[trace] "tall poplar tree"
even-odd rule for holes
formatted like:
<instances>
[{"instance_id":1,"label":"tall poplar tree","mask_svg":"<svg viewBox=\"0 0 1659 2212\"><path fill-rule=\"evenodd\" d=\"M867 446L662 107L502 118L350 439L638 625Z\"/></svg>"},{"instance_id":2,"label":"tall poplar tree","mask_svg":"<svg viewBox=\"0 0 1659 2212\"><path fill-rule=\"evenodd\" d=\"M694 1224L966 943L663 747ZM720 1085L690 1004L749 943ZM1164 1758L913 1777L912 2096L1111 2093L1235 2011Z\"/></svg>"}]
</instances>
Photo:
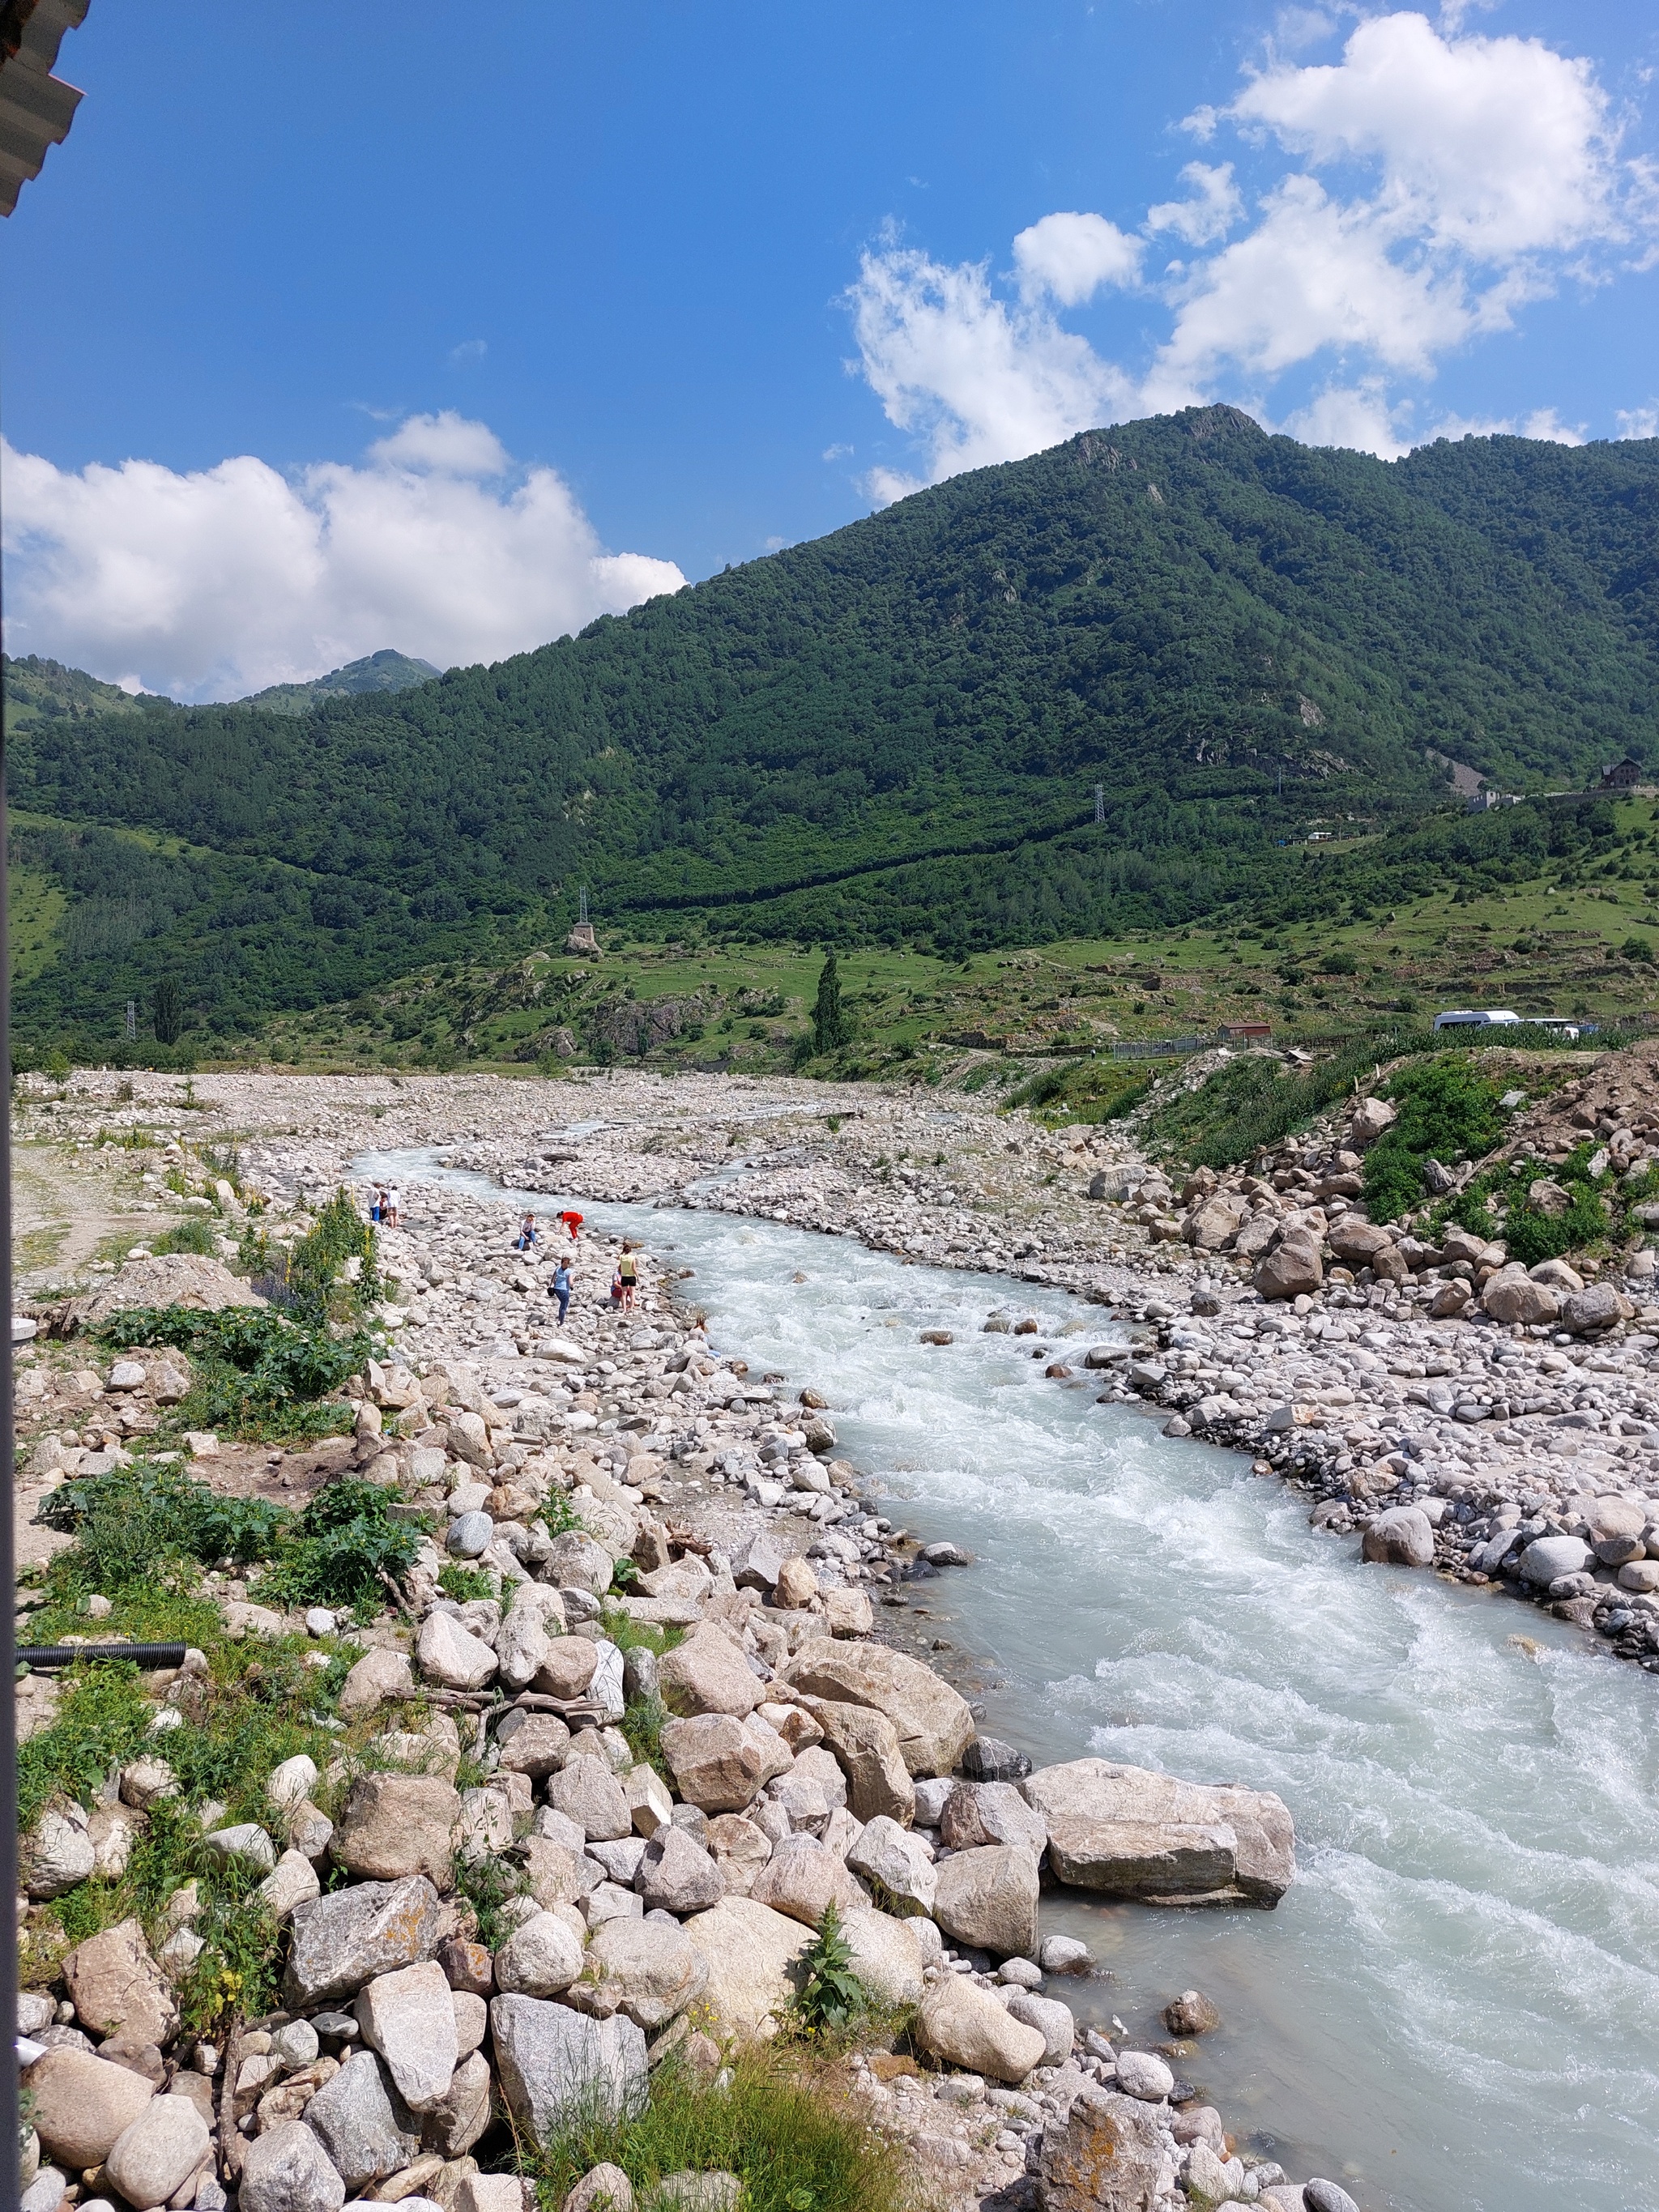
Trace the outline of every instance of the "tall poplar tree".
<instances>
[{"instance_id":1,"label":"tall poplar tree","mask_svg":"<svg viewBox=\"0 0 1659 2212\"><path fill-rule=\"evenodd\" d=\"M814 1053L821 1054L836 1050L848 1041L851 1029L842 1006L836 956L832 950L828 955L819 979L811 1018Z\"/></svg>"}]
</instances>

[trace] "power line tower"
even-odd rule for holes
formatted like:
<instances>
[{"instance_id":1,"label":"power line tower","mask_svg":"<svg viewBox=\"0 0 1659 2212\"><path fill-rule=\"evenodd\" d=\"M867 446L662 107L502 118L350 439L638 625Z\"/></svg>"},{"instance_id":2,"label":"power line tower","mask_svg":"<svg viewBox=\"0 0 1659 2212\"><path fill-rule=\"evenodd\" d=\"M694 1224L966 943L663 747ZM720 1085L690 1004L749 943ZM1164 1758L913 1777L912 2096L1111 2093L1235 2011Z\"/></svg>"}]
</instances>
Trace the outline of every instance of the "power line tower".
<instances>
[{"instance_id":1,"label":"power line tower","mask_svg":"<svg viewBox=\"0 0 1659 2212\"><path fill-rule=\"evenodd\" d=\"M1106 821L1104 785L1097 783L1094 793L1095 805L1094 820L1097 826L1103 826Z\"/></svg>"},{"instance_id":2,"label":"power line tower","mask_svg":"<svg viewBox=\"0 0 1659 2212\"><path fill-rule=\"evenodd\" d=\"M586 886L583 885L579 890L579 905L578 925L584 927L588 927L590 921Z\"/></svg>"},{"instance_id":3,"label":"power line tower","mask_svg":"<svg viewBox=\"0 0 1659 2212\"><path fill-rule=\"evenodd\" d=\"M125 1006L125 1039L135 1042L137 1036L137 1001L129 998Z\"/></svg>"}]
</instances>

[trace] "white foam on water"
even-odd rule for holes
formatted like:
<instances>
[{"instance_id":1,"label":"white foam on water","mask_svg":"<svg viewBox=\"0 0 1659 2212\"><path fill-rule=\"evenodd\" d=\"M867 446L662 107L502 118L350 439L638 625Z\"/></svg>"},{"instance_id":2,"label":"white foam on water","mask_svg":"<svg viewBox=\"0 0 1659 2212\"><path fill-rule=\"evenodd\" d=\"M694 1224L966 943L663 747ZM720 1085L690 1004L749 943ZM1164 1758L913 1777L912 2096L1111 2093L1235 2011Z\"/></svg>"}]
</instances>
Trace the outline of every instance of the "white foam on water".
<instances>
[{"instance_id":1,"label":"white foam on water","mask_svg":"<svg viewBox=\"0 0 1659 2212\"><path fill-rule=\"evenodd\" d=\"M942 1632L1002 1670L985 1722L1045 1760L1092 1754L1279 1790L1297 1820L1299 1879L1275 1912L1183 1913L1045 1894L1044 1923L1088 1939L1116 1978L1060 1986L1089 2018L1121 2014L1139 2041L1164 2040L1157 2010L1182 1987L1205 1988L1224 2021L1179 2063L1238 2132L1301 2176L1327 2172L1374 2212L1659 2212L1651 2144L1659 2125L1659 1751L1653 1678L1620 1665L1567 1627L1504 1598L1358 1562L1356 1541L1310 1532L1304 1502L1233 1455L1162 1438L1145 1417L1043 1379L1031 1345L1069 1358L1121 1330L1098 1312L1045 1287L908 1267L852 1243L729 1217L581 1202L596 1226L626 1230L691 1263L717 1344L824 1390L847 1454L874 1475L908 1527L966 1543L980 1564L912 1589ZM366 1158L362 1174L431 1179L430 1154ZM991 1310L1038 1316L1046 1337L984 1335ZM480 1176L441 1178L510 1204ZM921 1346L921 1329L952 1328L955 1345Z\"/></svg>"}]
</instances>

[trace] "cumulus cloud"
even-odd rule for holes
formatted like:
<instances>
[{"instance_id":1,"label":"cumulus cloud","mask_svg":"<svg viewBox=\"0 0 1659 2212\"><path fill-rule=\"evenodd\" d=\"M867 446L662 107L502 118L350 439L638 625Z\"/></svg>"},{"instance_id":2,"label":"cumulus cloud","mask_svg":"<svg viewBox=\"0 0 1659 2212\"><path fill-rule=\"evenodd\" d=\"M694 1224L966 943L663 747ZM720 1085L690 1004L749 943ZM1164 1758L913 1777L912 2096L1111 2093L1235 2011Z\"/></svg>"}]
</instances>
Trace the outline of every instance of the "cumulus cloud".
<instances>
[{"instance_id":1,"label":"cumulus cloud","mask_svg":"<svg viewBox=\"0 0 1659 2212\"><path fill-rule=\"evenodd\" d=\"M924 443L931 453L928 479L880 465L866 480L872 496L884 502L959 471L1024 456L1103 418L1127 398L1131 385L1080 337L1062 330L1043 301L1006 304L994 295L986 264L943 265L919 252L892 244L866 254L850 297L862 368L891 422Z\"/></svg>"},{"instance_id":2,"label":"cumulus cloud","mask_svg":"<svg viewBox=\"0 0 1659 2212\"><path fill-rule=\"evenodd\" d=\"M1095 213L1053 213L1018 234L1012 242L1022 294L1029 300L1047 293L1060 305L1077 306L1090 299L1103 283L1131 283L1138 277L1143 243Z\"/></svg>"},{"instance_id":3,"label":"cumulus cloud","mask_svg":"<svg viewBox=\"0 0 1659 2212\"><path fill-rule=\"evenodd\" d=\"M519 471L488 426L447 411L412 416L369 447L360 466L319 462L289 478L252 455L184 474L143 459L67 472L43 458L3 447L9 650L40 653L184 699L223 698L317 673L386 646L446 665L500 659L684 585L675 564L635 554L607 555L562 477L544 465Z\"/></svg>"},{"instance_id":4,"label":"cumulus cloud","mask_svg":"<svg viewBox=\"0 0 1659 2212\"><path fill-rule=\"evenodd\" d=\"M1213 167L1194 161L1181 170L1181 180L1190 188L1187 199L1158 204L1148 210L1146 228L1152 234L1171 230L1194 246L1205 246L1226 234L1244 211L1243 196L1233 180L1232 163Z\"/></svg>"},{"instance_id":5,"label":"cumulus cloud","mask_svg":"<svg viewBox=\"0 0 1659 2212\"><path fill-rule=\"evenodd\" d=\"M1659 437L1659 406L1647 406L1627 410L1618 410L1616 418L1619 424L1619 436L1620 440L1645 440Z\"/></svg>"},{"instance_id":6,"label":"cumulus cloud","mask_svg":"<svg viewBox=\"0 0 1659 2212\"><path fill-rule=\"evenodd\" d=\"M1659 179L1644 162L1623 158L1612 106L1590 64L1530 38L1465 34L1455 12L1437 26L1413 9L1372 16L1354 27L1334 64L1284 58L1334 28L1316 10L1291 9L1281 19L1276 47L1229 105L1196 110L1185 126L1202 141L1235 133L1255 183L1248 198L1235 162L1189 162L1180 174L1186 195L1151 205L1136 236L1100 216L1072 211L1042 216L1016 238L1011 299L994 288L985 263L945 265L891 238L867 254L850 295L863 372L892 422L915 441L917 469L872 478L877 495L890 497L966 466L1027 453L1121 410L1158 410L1224 396L1266 414L1279 381L1295 371L1325 381L1288 419L1299 434L1390 454L1402 450L1416 404L1401 382L1426 383L1449 355L1513 325L1522 307L1570 280L1598 283L1659 262ZM1164 336L1133 368L1107 359L1058 319L1111 283L1168 316ZM1152 279L1143 274L1145 244L1169 234L1194 251ZM1577 437L1547 405L1528 418L1538 436Z\"/></svg>"}]
</instances>

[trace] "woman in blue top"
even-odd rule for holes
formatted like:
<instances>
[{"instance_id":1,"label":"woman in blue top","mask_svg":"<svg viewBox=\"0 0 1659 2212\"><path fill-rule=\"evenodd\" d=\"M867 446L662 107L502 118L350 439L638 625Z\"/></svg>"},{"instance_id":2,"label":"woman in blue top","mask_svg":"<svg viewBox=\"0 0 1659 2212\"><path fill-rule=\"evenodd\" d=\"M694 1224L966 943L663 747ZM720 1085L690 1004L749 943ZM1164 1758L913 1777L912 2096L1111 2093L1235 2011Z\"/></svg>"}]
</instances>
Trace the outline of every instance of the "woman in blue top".
<instances>
[{"instance_id":1,"label":"woman in blue top","mask_svg":"<svg viewBox=\"0 0 1659 2212\"><path fill-rule=\"evenodd\" d=\"M573 1277L568 1261L561 1257L555 1270L550 1286L550 1295L558 1301L558 1321L561 1327L565 1326L573 1286Z\"/></svg>"}]
</instances>

